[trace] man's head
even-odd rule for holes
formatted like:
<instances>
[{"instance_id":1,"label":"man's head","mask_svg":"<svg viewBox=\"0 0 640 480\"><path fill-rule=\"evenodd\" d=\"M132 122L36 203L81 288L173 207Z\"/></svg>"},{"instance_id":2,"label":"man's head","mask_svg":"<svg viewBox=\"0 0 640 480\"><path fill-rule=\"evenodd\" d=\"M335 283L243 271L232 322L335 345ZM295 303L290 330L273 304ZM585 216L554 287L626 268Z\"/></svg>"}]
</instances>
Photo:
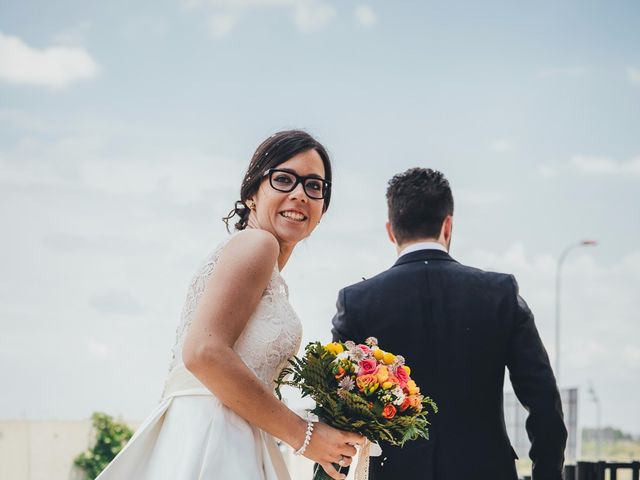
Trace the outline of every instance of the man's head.
<instances>
[{"instance_id":1,"label":"man's head","mask_svg":"<svg viewBox=\"0 0 640 480\"><path fill-rule=\"evenodd\" d=\"M454 208L454 203L452 193L448 182L442 173L431 169L417 168L412 168L404 172L396 175L389 181L386 195L388 206L388 218L387 229L391 241L400 248L411 243L428 240L441 242L448 250L451 242L452 219Z\"/></svg>"}]
</instances>

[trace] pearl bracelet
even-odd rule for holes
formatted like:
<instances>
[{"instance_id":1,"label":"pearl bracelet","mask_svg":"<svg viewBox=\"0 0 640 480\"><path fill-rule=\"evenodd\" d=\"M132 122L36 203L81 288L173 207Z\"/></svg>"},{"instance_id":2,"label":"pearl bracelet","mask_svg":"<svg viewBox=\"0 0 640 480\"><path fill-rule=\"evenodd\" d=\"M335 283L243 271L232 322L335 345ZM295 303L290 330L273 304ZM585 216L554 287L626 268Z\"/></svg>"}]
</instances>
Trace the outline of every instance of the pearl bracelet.
<instances>
[{"instance_id":1,"label":"pearl bracelet","mask_svg":"<svg viewBox=\"0 0 640 480\"><path fill-rule=\"evenodd\" d=\"M294 453L295 456L303 455L306 449L310 443L314 428L315 424L315 420L307 420L307 428L305 438L302 446L296 451Z\"/></svg>"}]
</instances>

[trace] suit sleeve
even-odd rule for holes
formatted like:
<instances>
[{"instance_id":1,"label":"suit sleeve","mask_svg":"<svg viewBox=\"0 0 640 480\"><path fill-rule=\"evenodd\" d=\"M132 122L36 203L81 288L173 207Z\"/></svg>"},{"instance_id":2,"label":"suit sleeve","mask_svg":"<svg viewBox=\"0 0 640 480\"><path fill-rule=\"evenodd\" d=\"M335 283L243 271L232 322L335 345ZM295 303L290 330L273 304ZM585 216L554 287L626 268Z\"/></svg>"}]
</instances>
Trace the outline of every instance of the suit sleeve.
<instances>
[{"instance_id":1,"label":"suit sleeve","mask_svg":"<svg viewBox=\"0 0 640 480\"><path fill-rule=\"evenodd\" d=\"M336 313L332 320L332 335L333 341L342 341L353 340L354 336L352 330L352 326L349 322L346 309L346 293L345 289L340 290L336 304Z\"/></svg>"},{"instance_id":2,"label":"suit sleeve","mask_svg":"<svg viewBox=\"0 0 640 480\"><path fill-rule=\"evenodd\" d=\"M515 314L513 330L509 341L507 364L515 393L519 400L529 413L526 423L526 428L531 444L530 457L532 461L532 480L561 480L567 435L567 431L563 419L562 405L558 389L548 356L535 325L533 314L524 300L519 294L519 289L515 278L511 276L514 289Z\"/></svg>"}]
</instances>

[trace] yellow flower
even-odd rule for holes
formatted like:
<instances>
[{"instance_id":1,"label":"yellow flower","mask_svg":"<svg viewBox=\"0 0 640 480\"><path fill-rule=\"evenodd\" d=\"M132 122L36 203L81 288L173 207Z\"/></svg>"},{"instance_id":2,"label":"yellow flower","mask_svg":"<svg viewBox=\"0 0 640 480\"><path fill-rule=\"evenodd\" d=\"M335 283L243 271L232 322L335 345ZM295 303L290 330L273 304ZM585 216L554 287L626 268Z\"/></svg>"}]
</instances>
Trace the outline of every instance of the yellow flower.
<instances>
[{"instance_id":1,"label":"yellow flower","mask_svg":"<svg viewBox=\"0 0 640 480\"><path fill-rule=\"evenodd\" d=\"M387 381L382 384L383 389L387 390L392 388L393 386L394 388L394 383L389 381Z\"/></svg>"},{"instance_id":2,"label":"yellow flower","mask_svg":"<svg viewBox=\"0 0 640 480\"><path fill-rule=\"evenodd\" d=\"M373 355L376 360L380 361L382 360L385 353L382 349L378 348L374 348L376 349L373 349Z\"/></svg>"},{"instance_id":3,"label":"yellow flower","mask_svg":"<svg viewBox=\"0 0 640 480\"><path fill-rule=\"evenodd\" d=\"M377 371L376 374L379 382L383 384L383 383L388 382L387 381L389 377L389 372L387 367L382 365L380 366L379 366Z\"/></svg>"},{"instance_id":4,"label":"yellow flower","mask_svg":"<svg viewBox=\"0 0 640 480\"><path fill-rule=\"evenodd\" d=\"M415 395L419 393L420 391L419 386L418 388L415 382L416 381L410 380L411 381L407 382L407 388L408 390L410 395Z\"/></svg>"},{"instance_id":5,"label":"yellow flower","mask_svg":"<svg viewBox=\"0 0 640 480\"><path fill-rule=\"evenodd\" d=\"M402 368L406 371L409 376L411 374L411 370L409 366L405 365Z\"/></svg>"},{"instance_id":6,"label":"yellow flower","mask_svg":"<svg viewBox=\"0 0 640 480\"><path fill-rule=\"evenodd\" d=\"M333 342L328 344L324 347L326 351L327 351L335 355L337 355L343 352L344 351L344 347L340 343L336 342Z\"/></svg>"},{"instance_id":7,"label":"yellow flower","mask_svg":"<svg viewBox=\"0 0 640 480\"><path fill-rule=\"evenodd\" d=\"M383 362L388 365L393 364L396 358L392 353L386 352L385 352L383 356Z\"/></svg>"}]
</instances>

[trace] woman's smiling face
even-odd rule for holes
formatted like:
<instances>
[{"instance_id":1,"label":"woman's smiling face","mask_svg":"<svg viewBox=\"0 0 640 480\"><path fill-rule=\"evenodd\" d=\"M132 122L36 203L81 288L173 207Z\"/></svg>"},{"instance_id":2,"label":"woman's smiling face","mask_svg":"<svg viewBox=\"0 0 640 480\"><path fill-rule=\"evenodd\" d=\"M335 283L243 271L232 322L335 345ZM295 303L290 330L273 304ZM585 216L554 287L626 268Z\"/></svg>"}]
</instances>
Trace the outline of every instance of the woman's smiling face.
<instances>
[{"instance_id":1,"label":"woman's smiling face","mask_svg":"<svg viewBox=\"0 0 640 480\"><path fill-rule=\"evenodd\" d=\"M302 182L297 185L293 191L287 193L276 190L271 186L267 175L262 181L257 193L252 198L256 206L250 217L249 225L266 230L274 234L281 244L294 245L310 235L319 222L323 214L324 200L311 198L305 192ZM325 179L325 169L322 159L316 150L311 149L297 154L275 167L279 170L288 170L300 176L315 176Z\"/></svg>"}]
</instances>

